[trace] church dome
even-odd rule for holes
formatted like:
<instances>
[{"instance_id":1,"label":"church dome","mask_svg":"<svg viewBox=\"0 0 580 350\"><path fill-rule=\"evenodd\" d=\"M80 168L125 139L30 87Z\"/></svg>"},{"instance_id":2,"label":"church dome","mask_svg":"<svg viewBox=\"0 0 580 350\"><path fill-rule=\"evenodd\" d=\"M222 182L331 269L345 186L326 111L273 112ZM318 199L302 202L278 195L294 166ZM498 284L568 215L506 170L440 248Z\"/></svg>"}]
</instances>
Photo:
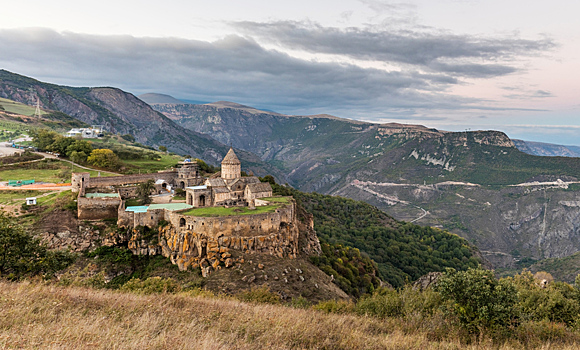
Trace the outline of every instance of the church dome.
<instances>
[{"instance_id":1,"label":"church dome","mask_svg":"<svg viewBox=\"0 0 580 350\"><path fill-rule=\"evenodd\" d=\"M234 151L233 148L230 148L230 149L222 161L221 164L226 164L237 165L241 164L240 160L239 160Z\"/></svg>"}]
</instances>

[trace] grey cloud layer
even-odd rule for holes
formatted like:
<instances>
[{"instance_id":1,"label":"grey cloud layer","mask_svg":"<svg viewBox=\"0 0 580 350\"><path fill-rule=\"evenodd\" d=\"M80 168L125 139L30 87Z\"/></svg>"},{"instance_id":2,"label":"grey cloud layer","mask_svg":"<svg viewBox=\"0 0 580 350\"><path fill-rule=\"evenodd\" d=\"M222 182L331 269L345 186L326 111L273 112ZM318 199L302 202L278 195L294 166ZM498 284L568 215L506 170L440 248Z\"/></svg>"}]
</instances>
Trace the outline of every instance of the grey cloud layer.
<instances>
[{"instance_id":1,"label":"grey cloud layer","mask_svg":"<svg viewBox=\"0 0 580 350\"><path fill-rule=\"evenodd\" d=\"M374 27L364 28L349 28L345 29L322 26L312 22L279 21L267 23L247 22L238 22L231 24L236 28L247 33L288 48L302 50L309 52L342 55L355 59L385 62L416 66L438 73L448 73L458 76L486 78L514 73L518 68L503 62L510 61L519 56L537 54L555 47L555 43L551 39L531 40L516 38L485 38L445 33L433 33L409 29L379 29Z\"/></svg>"},{"instance_id":2,"label":"grey cloud layer","mask_svg":"<svg viewBox=\"0 0 580 350\"><path fill-rule=\"evenodd\" d=\"M292 57L282 52L266 49L251 38L232 35L214 42L209 42L176 38L140 38L129 36L100 36L66 32L62 33L47 29L26 29L0 30L0 68L52 82L77 86L96 85L116 86L135 93L154 92L166 93L179 98L207 101L228 100L276 110L286 113L331 113L346 117L373 119L387 116L408 118L418 109L458 110L463 109L491 109L483 101L449 94L446 89L460 82L457 77L463 75L488 77L510 73L514 68L497 64L479 65L468 62L459 64L444 61L449 58L476 57L480 59L497 55L506 57L551 47L549 43L520 40L493 42L467 40L458 40L456 47L451 48L452 38L431 36L409 40L402 35L392 38L377 38L379 47L391 43L396 46L387 51L372 47L373 34L359 31L347 32L332 31L319 27L310 28L300 27L295 23L286 22L275 24L244 23L238 25L261 35L272 32L281 40L290 42L301 37L300 45L328 53L333 47L339 53L360 57L394 59L407 64L422 64L432 67L432 71L422 73L413 67L396 71L365 68L350 64L319 62ZM330 39L337 41L330 46Z\"/></svg>"},{"instance_id":3,"label":"grey cloud layer","mask_svg":"<svg viewBox=\"0 0 580 350\"><path fill-rule=\"evenodd\" d=\"M214 42L207 42L174 38L138 38L130 36L101 36L70 33L60 33L46 29L21 29L17 30L0 30L0 67L19 73L51 81L76 85L115 85L134 92L160 91L184 98L205 100L228 99L245 103L262 103L267 100L272 108L326 108L331 111L360 108L374 109L431 107L435 106L444 107L469 102L469 100L446 95L444 91L446 87L457 82L453 77L436 74L421 74L414 71L393 72L335 63L322 63L298 59L277 51L267 50L251 39L233 36Z\"/></svg>"}]
</instances>

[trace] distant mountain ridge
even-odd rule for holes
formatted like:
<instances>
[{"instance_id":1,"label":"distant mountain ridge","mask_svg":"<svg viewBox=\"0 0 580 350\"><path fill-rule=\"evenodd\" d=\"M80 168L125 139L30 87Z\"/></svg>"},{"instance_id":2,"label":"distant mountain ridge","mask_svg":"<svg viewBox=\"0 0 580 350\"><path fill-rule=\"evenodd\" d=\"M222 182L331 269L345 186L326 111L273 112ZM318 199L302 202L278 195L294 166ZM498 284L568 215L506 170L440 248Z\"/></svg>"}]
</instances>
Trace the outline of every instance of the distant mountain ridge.
<instances>
[{"instance_id":1,"label":"distant mountain ridge","mask_svg":"<svg viewBox=\"0 0 580 350\"><path fill-rule=\"evenodd\" d=\"M138 142L151 146L165 146L171 151L181 154L186 154L203 159L212 164L218 164L227 152L229 146L219 142L207 135L183 128L167 117L151 108L148 104L131 94L114 87L70 87L41 82L37 80L0 69L0 96L22 103L27 103L30 99L31 90L39 98L41 108L62 112L85 123L104 125L106 130L115 133L133 135ZM273 167L263 162L256 156L248 152L239 151L238 154L245 168L261 175L269 173L280 178L280 173Z\"/></svg>"},{"instance_id":2,"label":"distant mountain ridge","mask_svg":"<svg viewBox=\"0 0 580 350\"><path fill-rule=\"evenodd\" d=\"M543 156L551 156L574 157L580 157L580 146L569 146L547 143L512 139L516 147L521 151L532 155Z\"/></svg>"},{"instance_id":3,"label":"distant mountain ridge","mask_svg":"<svg viewBox=\"0 0 580 350\"><path fill-rule=\"evenodd\" d=\"M169 95L156 93L145 93L147 94L143 94L136 96L140 99L148 104L161 104L165 103L178 104L182 104L187 102L175 98Z\"/></svg>"}]
</instances>

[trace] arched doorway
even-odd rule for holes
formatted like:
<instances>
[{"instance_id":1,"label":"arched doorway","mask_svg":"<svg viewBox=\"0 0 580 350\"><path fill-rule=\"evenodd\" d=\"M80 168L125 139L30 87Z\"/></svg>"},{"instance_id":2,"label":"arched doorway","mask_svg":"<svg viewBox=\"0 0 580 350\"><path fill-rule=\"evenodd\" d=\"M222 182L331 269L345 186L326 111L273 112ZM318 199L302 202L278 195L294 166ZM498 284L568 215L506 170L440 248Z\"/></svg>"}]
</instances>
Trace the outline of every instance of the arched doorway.
<instances>
[{"instance_id":1,"label":"arched doorway","mask_svg":"<svg viewBox=\"0 0 580 350\"><path fill-rule=\"evenodd\" d=\"M182 181L180 183L180 188L183 189L185 188L185 183L186 182Z\"/></svg>"}]
</instances>

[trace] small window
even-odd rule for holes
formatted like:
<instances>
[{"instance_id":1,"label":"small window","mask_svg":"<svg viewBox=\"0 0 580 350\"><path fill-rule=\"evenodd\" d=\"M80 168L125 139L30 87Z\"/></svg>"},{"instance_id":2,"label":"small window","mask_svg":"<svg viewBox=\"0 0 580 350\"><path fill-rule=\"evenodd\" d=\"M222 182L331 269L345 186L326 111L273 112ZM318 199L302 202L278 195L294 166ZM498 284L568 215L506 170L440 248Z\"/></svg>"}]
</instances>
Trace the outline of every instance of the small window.
<instances>
[{"instance_id":1,"label":"small window","mask_svg":"<svg viewBox=\"0 0 580 350\"><path fill-rule=\"evenodd\" d=\"M180 221L180 227L184 227L186 223L185 219L183 218L181 218Z\"/></svg>"}]
</instances>

